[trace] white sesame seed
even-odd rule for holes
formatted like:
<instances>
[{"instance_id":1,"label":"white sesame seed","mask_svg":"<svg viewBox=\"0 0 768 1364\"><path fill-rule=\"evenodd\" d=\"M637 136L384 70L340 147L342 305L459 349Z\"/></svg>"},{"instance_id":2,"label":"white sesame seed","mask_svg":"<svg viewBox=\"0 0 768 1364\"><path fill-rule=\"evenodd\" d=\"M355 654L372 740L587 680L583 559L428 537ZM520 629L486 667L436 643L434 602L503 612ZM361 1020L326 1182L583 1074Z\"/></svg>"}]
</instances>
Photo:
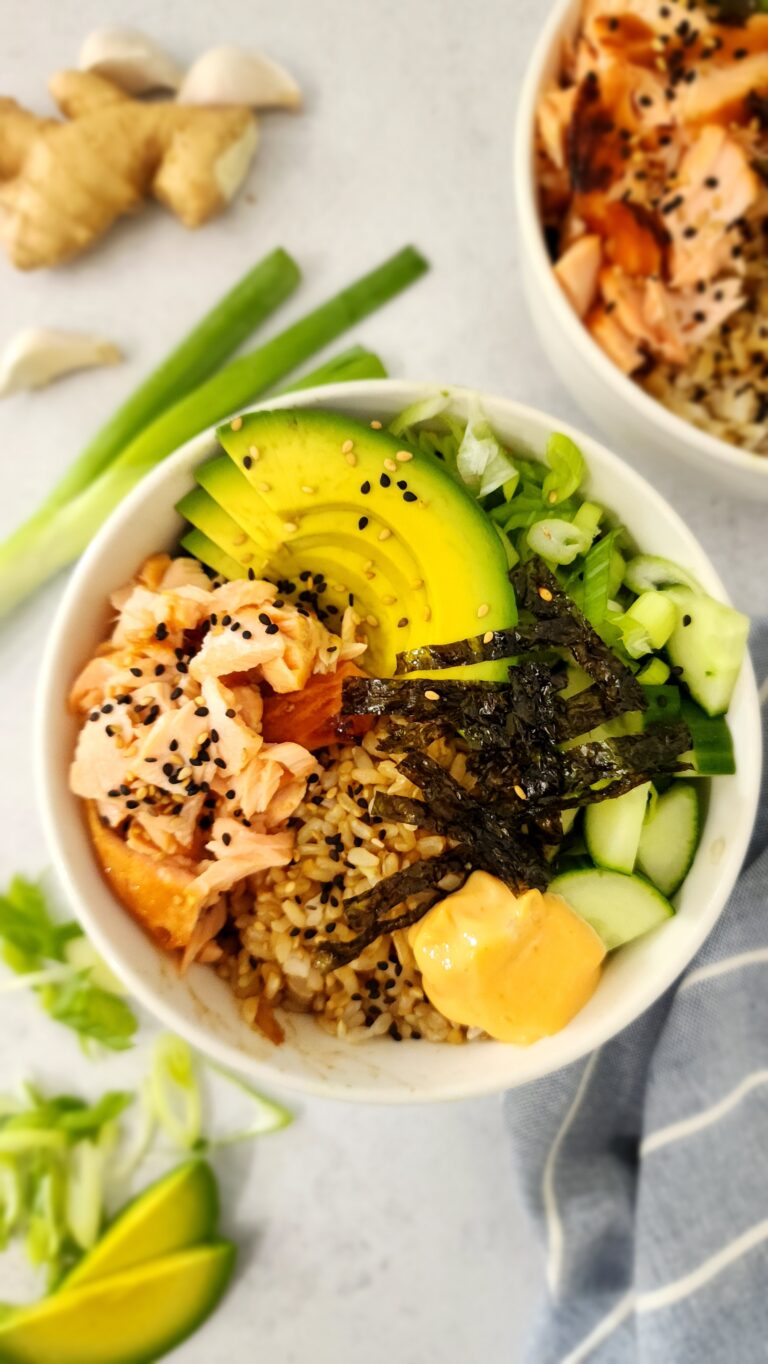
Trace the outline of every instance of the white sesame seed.
<instances>
[{"instance_id":1,"label":"white sesame seed","mask_svg":"<svg viewBox=\"0 0 768 1364\"><path fill-rule=\"evenodd\" d=\"M233 431L237 431L241 428L243 424L243 420L242 416L236 416L231 423L231 428Z\"/></svg>"},{"instance_id":2,"label":"white sesame seed","mask_svg":"<svg viewBox=\"0 0 768 1364\"><path fill-rule=\"evenodd\" d=\"M373 419L370 423L371 429L378 430L382 429L382 425L381 421Z\"/></svg>"},{"instance_id":3,"label":"white sesame seed","mask_svg":"<svg viewBox=\"0 0 768 1364\"><path fill-rule=\"evenodd\" d=\"M377 618L373 615L369 615L365 617L366 624L373 628L377 628L379 623Z\"/></svg>"},{"instance_id":4,"label":"white sesame seed","mask_svg":"<svg viewBox=\"0 0 768 1364\"><path fill-rule=\"evenodd\" d=\"M392 533L390 529L385 527L379 532L378 536L378 540L383 542L390 538Z\"/></svg>"},{"instance_id":5,"label":"white sesame seed","mask_svg":"<svg viewBox=\"0 0 768 1364\"><path fill-rule=\"evenodd\" d=\"M518 798L522 800L527 798L525 790L519 785L514 785L513 789Z\"/></svg>"},{"instance_id":6,"label":"white sesame seed","mask_svg":"<svg viewBox=\"0 0 768 1364\"><path fill-rule=\"evenodd\" d=\"M478 607L477 612L477 617L482 618L486 616L490 611L490 607L488 603L483 603Z\"/></svg>"},{"instance_id":7,"label":"white sesame seed","mask_svg":"<svg viewBox=\"0 0 768 1364\"><path fill-rule=\"evenodd\" d=\"M304 494L311 495L315 494L317 491L316 487L309 485L303 485L301 490Z\"/></svg>"},{"instance_id":8,"label":"white sesame seed","mask_svg":"<svg viewBox=\"0 0 768 1364\"><path fill-rule=\"evenodd\" d=\"M292 534L298 531L298 527L297 523L290 521L284 523L283 527L285 532L288 534Z\"/></svg>"},{"instance_id":9,"label":"white sesame seed","mask_svg":"<svg viewBox=\"0 0 768 1364\"><path fill-rule=\"evenodd\" d=\"M248 538L244 531L237 534L239 535L234 536L232 541L233 545L238 546L246 543Z\"/></svg>"},{"instance_id":10,"label":"white sesame seed","mask_svg":"<svg viewBox=\"0 0 768 1364\"><path fill-rule=\"evenodd\" d=\"M440 694L432 690L426 690L424 694L426 699L436 701L440 699L439 695Z\"/></svg>"},{"instance_id":11,"label":"white sesame seed","mask_svg":"<svg viewBox=\"0 0 768 1364\"><path fill-rule=\"evenodd\" d=\"M376 575L374 571L369 569L370 570L364 570L364 575L369 581L374 579Z\"/></svg>"},{"instance_id":12,"label":"white sesame seed","mask_svg":"<svg viewBox=\"0 0 768 1364\"><path fill-rule=\"evenodd\" d=\"M397 452L395 457L398 462L407 462L412 460L413 456L412 452L405 450L401 450Z\"/></svg>"},{"instance_id":13,"label":"white sesame seed","mask_svg":"<svg viewBox=\"0 0 768 1364\"><path fill-rule=\"evenodd\" d=\"M253 562L254 557L253 553L249 553L242 556L241 561L244 565L248 565Z\"/></svg>"},{"instance_id":14,"label":"white sesame seed","mask_svg":"<svg viewBox=\"0 0 768 1364\"><path fill-rule=\"evenodd\" d=\"M413 583L413 590L418 590L424 587L424 580L420 578Z\"/></svg>"},{"instance_id":15,"label":"white sesame seed","mask_svg":"<svg viewBox=\"0 0 768 1364\"><path fill-rule=\"evenodd\" d=\"M424 621L428 623L431 619L432 614L431 612L431 608L427 607L424 613Z\"/></svg>"},{"instance_id":16,"label":"white sesame seed","mask_svg":"<svg viewBox=\"0 0 768 1364\"><path fill-rule=\"evenodd\" d=\"M483 636L483 643L486 644L490 643L493 639L493 631L488 630Z\"/></svg>"},{"instance_id":17,"label":"white sesame seed","mask_svg":"<svg viewBox=\"0 0 768 1364\"><path fill-rule=\"evenodd\" d=\"M558 494L557 490L552 490L548 495L548 503L552 504L556 503L558 498Z\"/></svg>"},{"instance_id":18,"label":"white sesame seed","mask_svg":"<svg viewBox=\"0 0 768 1364\"><path fill-rule=\"evenodd\" d=\"M354 443L352 439L348 439L343 442L341 447L341 451L345 455L352 451L354 447Z\"/></svg>"},{"instance_id":19,"label":"white sesame seed","mask_svg":"<svg viewBox=\"0 0 768 1364\"><path fill-rule=\"evenodd\" d=\"M271 485L266 482L260 482L257 486L258 491L262 493L267 493L271 491Z\"/></svg>"},{"instance_id":20,"label":"white sesame seed","mask_svg":"<svg viewBox=\"0 0 768 1364\"><path fill-rule=\"evenodd\" d=\"M260 451L258 447L251 445L248 452L251 458L254 462L258 461L260 457Z\"/></svg>"},{"instance_id":21,"label":"white sesame seed","mask_svg":"<svg viewBox=\"0 0 768 1364\"><path fill-rule=\"evenodd\" d=\"M357 458L355 454L351 451L347 452L345 457L347 462L351 467L355 467L357 463Z\"/></svg>"},{"instance_id":22,"label":"white sesame seed","mask_svg":"<svg viewBox=\"0 0 768 1364\"><path fill-rule=\"evenodd\" d=\"M396 600L397 600L395 596L391 595L386 595L381 598L383 604L389 606L395 604Z\"/></svg>"},{"instance_id":23,"label":"white sesame seed","mask_svg":"<svg viewBox=\"0 0 768 1364\"><path fill-rule=\"evenodd\" d=\"M387 471L391 472L395 472L397 468L396 462L390 458L386 458L384 461L384 467Z\"/></svg>"}]
</instances>

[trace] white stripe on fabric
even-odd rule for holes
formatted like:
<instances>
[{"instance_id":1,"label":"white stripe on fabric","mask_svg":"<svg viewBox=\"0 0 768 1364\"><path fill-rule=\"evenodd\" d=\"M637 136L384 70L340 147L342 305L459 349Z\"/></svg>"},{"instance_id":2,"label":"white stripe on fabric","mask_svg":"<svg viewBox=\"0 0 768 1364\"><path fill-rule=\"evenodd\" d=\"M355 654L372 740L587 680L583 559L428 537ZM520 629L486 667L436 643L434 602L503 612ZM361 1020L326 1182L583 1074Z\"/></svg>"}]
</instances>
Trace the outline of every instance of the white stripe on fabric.
<instances>
[{"instance_id":1,"label":"white stripe on fabric","mask_svg":"<svg viewBox=\"0 0 768 1364\"><path fill-rule=\"evenodd\" d=\"M729 1266L741 1258L768 1238L768 1218L748 1230L701 1264L696 1270L669 1284L637 1296L636 1310L641 1313L650 1313L672 1305L686 1298L697 1291Z\"/></svg>"},{"instance_id":2,"label":"white stripe on fabric","mask_svg":"<svg viewBox=\"0 0 768 1364\"><path fill-rule=\"evenodd\" d=\"M739 969L743 966L763 964L768 963L768 947L738 954L704 966L690 972L679 987L678 994L703 981L709 980Z\"/></svg>"},{"instance_id":3,"label":"white stripe on fabric","mask_svg":"<svg viewBox=\"0 0 768 1364\"><path fill-rule=\"evenodd\" d=\"M653 1152L679 1140L686 1138L715 1123L730 1112L753 1090L768 1082L768 1070L760 1070L752 1073L743 1079L732 1091L716 1104L690 1117L671 1124L654 1132L644 1139L640 1148L640 1154L644 1157Z\"/></svg>"},{"instance_id":4,"label":"white stripe on fabric","mask_svg":"<svg viewBox=\"0 0 768 1364\"><path fill-rule=\"evenodd\" d=\"M635 1294L630 1292L616 1304L614 1308L605 1316L582 1342L572 1351L562 1359L561 1364L580 1364L621 1325L633 1313L635 1302Z\"/></svg>"},{"instance_id":5,"label":"white stripe on fabric","mask_svg":"<svg viewBox=\"0 0 768 1364\"><path fill-rule=\"evenodd\" d=\"M581 1075L573 1100L555 1137L545 1163L542 1181L542 1198L548 1234L546 1277L550 1292L555 1296L558 1290L563 1250L563 1229L557 1206L555 1190L555 1166L565 1138L575 1118L584 1096L599 1055L597 1050L588 1060Z\"/></svg>"}]
</instances>

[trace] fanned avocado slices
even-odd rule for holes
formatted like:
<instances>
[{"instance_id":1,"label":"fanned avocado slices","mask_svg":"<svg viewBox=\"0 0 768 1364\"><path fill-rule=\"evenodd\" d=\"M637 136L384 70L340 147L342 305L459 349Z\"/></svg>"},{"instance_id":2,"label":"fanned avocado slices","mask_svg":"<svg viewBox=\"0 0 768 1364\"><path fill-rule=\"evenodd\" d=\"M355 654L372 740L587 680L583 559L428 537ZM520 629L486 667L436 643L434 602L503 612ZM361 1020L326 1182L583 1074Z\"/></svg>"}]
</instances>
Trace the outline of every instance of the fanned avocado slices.
<instances>
[{"instance_id":1,"label":"fanned avocado slices","mask_svg":"<svg viewBox=\"0 0 768 1364\"><path fill-rule=\"evenodd\" d=\"M207 461L197 473L199 487L182 500L178 508L194 528L183 542L213 568L232 576L231 563L277 582L281 592L317 608L332 629L349 603L355 606L368 642L367 669L383 677L394 674L396 653L426 644L441 644L466 634L509 628L516 620L515 596L507 575L506 553L492 523L469 493L429 454L409 448L386 431L333 412L287 409L245 414L217 432L225 454ZM459 669L457 675L497 678L506 676L506 661L494 660Z\"/></svg>"}]
</instances>

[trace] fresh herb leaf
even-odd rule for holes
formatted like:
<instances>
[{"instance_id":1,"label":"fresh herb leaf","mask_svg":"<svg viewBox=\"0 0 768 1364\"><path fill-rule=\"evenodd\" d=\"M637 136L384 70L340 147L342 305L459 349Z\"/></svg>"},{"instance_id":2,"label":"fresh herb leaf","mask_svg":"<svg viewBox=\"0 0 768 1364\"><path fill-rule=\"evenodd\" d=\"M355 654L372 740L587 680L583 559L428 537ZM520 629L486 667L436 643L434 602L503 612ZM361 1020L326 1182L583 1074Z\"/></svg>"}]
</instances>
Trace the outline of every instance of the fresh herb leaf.
<instances>
[{"instance_id":1,"label":"fresh herb leaf","mask_svg":"<svg viewBox=\"0 0 768 1364\"><path fill-rule=\"evenodd\" d=\"M88 972L80 972L57 985L50 985L42 988L40 995L43 1006L52 1018L78 1033L84 1042L91 1041L115 1051L126 1050L132 1046L138 1026L137 1018L125 1000L91 983Z\"/></svg>"},{"instance_id":2,"label":"fresh herb leaf","mask_svg":"<svg viewBox=\"0 0 768 1364\"><path fill-rule=\"evenodd\" d=\"M163 1034L155 1040L146 1096L152 1115L180 1149L197 1149L202 1137L202 1102L194 1055L187 1043L171 1034Z\"/></svg>"},{"instance_id":3,"label":"fresh herb leaf","mask_svg":"<svg viewBox=\"0 0 768 1364\"><path fill-rule=\"evenodd\" d=\"M15 876L11 882L5 895L0 895L0 937L4 941L3 954L11 968L20 972L37 968L45 959L63 961L63 949L69 938L81 932L77 925L69 924L58 925L51 919L41 887L22 876Z\"/></svg>"}]
</instances>

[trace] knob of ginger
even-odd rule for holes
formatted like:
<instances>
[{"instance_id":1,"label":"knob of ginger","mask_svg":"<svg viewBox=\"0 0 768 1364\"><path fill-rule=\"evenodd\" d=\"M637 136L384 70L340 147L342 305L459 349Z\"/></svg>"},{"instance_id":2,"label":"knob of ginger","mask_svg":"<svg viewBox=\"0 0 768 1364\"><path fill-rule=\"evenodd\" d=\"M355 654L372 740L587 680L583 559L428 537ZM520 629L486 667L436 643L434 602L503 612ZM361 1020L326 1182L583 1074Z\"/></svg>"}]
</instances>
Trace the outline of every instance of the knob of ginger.
<instances>
[{"instance_id":1,"label":"knob of ginger","mask_svg":"<svg viewBox=\"0 0 768 1364\"><path fill-rule=\"evenodd\" d=\"M91 72L65 71L54 76L49 87L65 120L40 119L9 99L0 99L0 239L14 265L22 270L56 265L84 251L120 217L137 211L149 195L162 202L189 228L199 226L229 203L241 185L257 144L257 126L251 111L242 107L197 107L166 103L140 103L104 78Z\"/></svg>"}]
</instances>

